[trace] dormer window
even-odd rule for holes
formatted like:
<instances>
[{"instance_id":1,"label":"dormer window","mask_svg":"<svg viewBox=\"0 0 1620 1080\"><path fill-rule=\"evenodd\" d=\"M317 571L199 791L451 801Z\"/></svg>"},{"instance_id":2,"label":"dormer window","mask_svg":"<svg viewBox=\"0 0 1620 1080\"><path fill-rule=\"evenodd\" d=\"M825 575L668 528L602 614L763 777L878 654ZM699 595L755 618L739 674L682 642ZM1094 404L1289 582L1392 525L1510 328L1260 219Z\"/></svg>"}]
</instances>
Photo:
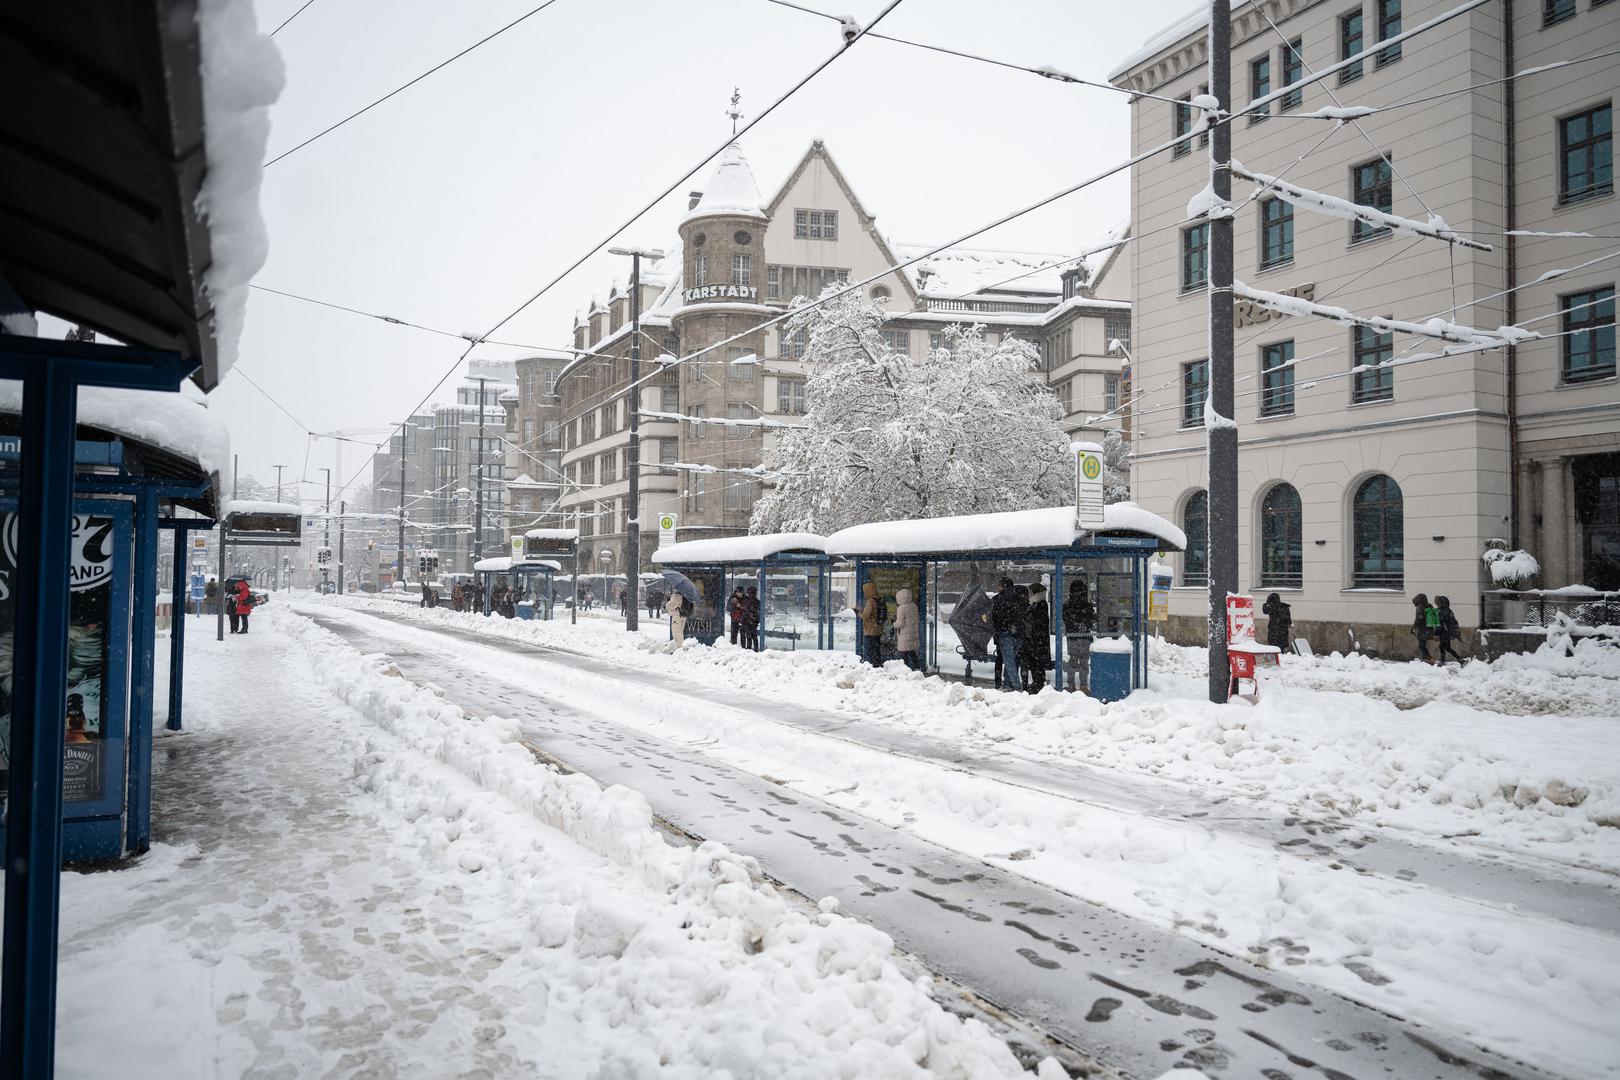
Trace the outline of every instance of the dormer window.
<instances>
[{"instance_id":1,"label":"dormer window","mask_svg":"<svg viewBox=\"0 0 1620 1080\"><path fill-rule=\"evenodd\" d=\"M820 209L794 209L794 238L802 239L837 240L837 211Z\"/></svg>"}]
</instances>

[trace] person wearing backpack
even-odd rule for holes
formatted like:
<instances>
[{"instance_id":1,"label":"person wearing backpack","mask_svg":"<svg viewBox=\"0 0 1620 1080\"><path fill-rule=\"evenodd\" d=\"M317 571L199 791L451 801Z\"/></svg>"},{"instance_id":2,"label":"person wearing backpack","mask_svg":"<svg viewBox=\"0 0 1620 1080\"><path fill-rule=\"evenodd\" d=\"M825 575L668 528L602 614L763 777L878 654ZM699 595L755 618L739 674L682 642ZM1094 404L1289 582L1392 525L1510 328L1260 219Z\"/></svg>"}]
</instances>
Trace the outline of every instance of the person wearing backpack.
<instances>
[{"instance_id":1,"label":"person wearing backpack","mask_svg":"<svg viewBox=\"0 0 1620 1080\"><path fill-rule=\"evenodd\" d=\"M1449 598L1438 595L1435 599L1435 609L1437 616L1437 631L1439 646L1436 663L1444 663L1448 654L1460 664L1465 660L1453 649L1453 644L1460 636L1460 625L1450 606Z\"/></svg>"},{"instance_id":2,"label":"person wearing backpack","mask_svg":"<svg viewBox=\"0 0 1620 1080\"><path fill-rule=\"evenodd\" d=\"M1412 602L1415 611L1411 632L1416 639L1419 659L1428 664L1434 663L1429 654L1429 641L1435 637L1439 624L1438 611L1430 604L1426 594L1419 593L1413 597Z\"/></svg>"}]
</instances>

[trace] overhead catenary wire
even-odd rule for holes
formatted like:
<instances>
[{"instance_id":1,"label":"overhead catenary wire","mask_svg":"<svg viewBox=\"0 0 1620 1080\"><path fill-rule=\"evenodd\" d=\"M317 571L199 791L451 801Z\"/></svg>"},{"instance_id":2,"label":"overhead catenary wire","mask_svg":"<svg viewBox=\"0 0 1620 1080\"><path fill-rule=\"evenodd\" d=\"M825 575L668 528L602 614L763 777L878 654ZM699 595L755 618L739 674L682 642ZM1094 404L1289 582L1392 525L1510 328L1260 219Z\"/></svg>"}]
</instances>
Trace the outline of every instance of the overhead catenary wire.
<instances>
[{"instance_id":1,"label":"overhead catenary wire","mask_svg":"<svg viewBox=\"0 0 1620 1080\"><path fill-rule=\"evenodd\" d=\"M271 31L269 36L273 37L277 34L315 2L315 0L305 0L296 10Z\"/></svg>"},{"instance_id":2,"label":"overhead catenary wire","mask_svg":"<svg viewBox=\"0 0 1620 1080\"><path fill-rule=\"evenodd\" d=\"M417 84L552 5L557 0L545 0L542 3L448 58L324 129L265 162L263 168L268 168L342 127L402 92Z\"/></svg>"}]
</instances>

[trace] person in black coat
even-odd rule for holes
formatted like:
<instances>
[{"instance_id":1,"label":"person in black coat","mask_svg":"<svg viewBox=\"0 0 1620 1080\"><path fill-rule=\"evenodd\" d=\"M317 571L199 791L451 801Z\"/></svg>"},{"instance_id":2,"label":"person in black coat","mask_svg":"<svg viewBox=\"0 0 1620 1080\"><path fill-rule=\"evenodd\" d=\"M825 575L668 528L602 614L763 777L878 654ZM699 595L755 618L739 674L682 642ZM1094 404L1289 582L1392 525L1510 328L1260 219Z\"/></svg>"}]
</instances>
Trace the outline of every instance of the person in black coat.
<instances>
[{"instance_id":1,"label":"person in black coat","mask_svg":"<svg viewBox=\"0 0 1620 1080\"><path fill-rule=\"evenodd\" d=\"M1460 664L1464 662L1462 657L1453 649L1453 642L1460 638L1460 625L1450 606L1449 597L1437 595L1434 602L1438 613L1438 623L1437 634L1439 645L1437 663L1445 663L1448 654Z\"/></svg>"},{"instance_id":2,"label":"person in black coat","mask_svg":"<svg viewBox=\"0 0 1620 1080\"><path fill-rule=\"evenodd\" d=\"M1267 597L1261 611L1268 617L1267 642L1285 652L1290 651L1292 622L1290 605L1282 601L1278 593L1274 592Z\"/></svg>"},{"instance_id":3,"label":"person in black coat","mask_svg":"<svg viewBox=\"0 0 1620 1080\"><path fill-rule=\"evenodd\" d=\"M1024 670L1024 689L1033 694L1038 693L1045 682L1046 674L1053 666L1050 637L1051 629L1051 611L1047 599L1047 591L1041 583L1037 582L1029 587L1025 627L1021 642L1020 661Z\"/></svg>"},{"instance_id":4,"label":"person in black coat","mask_svg":"<svg viewBox=\"0 0 1620 1080\"><path fill-rule=\"evenodd\" d=\"M1070 582L1069 594L1062 607L1063 626L1065 637L1065 654L1068 689L1086 690L1089 685L1089 671L1090 649L1096 626L1096 609L1089 598L1087 582L1081 578Z\"/></svg>"},{"instance_id":5,"label":"person in black coat","mask_svg":"<svg viewBox=\"0 0 1620 1080\"><path fill-rule=\"evenodd\" d=\"M999 673L998 686L1011 690L1023 689L1018 667L1020 663L1019 648L1026 621L1025 603L1020 597L1018 589L1009 577L1002 577L990 607L990 621L996 644L997 666Z\"/></svg>"}]
</instances>

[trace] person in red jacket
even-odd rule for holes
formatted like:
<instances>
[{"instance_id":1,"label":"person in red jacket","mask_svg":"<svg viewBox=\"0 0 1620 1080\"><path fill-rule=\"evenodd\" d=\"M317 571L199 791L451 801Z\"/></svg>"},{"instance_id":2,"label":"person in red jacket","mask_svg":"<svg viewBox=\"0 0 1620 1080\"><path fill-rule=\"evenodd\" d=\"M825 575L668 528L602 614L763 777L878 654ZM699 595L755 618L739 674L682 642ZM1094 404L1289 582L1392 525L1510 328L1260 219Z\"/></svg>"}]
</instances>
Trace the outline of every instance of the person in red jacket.
<instances>
[{"instance_id":1,"label":"person in red jacket","mask_svg":"<svg viewBox=\"0 0 1620 1080\"><path fill-rule=\"evenodd\" d=\"M251 590L246 580L242 579L237 581L232 591L230 612L231 632L246 634L248 630L248 618L251 612L253 603Z\"/></svg>"}]
</instances>

